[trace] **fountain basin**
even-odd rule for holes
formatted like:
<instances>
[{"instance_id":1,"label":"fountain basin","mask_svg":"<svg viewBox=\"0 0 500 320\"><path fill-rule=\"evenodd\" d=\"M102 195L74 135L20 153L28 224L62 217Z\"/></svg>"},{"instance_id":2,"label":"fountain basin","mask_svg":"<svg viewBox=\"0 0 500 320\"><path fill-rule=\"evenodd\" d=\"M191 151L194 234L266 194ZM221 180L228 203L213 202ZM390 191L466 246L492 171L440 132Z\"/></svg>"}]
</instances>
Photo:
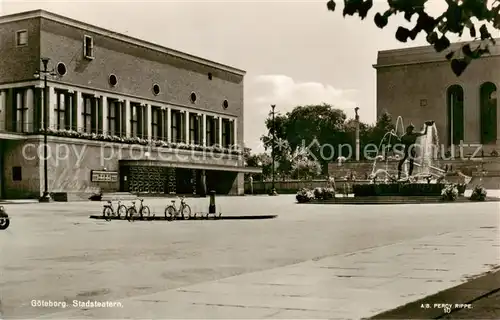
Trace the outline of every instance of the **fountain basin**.
<instances>
[{"instance_id":1,"label":"fountain basin","mask_svg":"<svg viewBox=\"0 0 500 320\"><path fill-rule=\"evenodd\" d=\"M381 183L379 184L375 183L373 184L357 184L353 185L353 192L355 197L376 197L413 196L440 197L445 184L437 183Z\"/></svg>"}]
</instances>

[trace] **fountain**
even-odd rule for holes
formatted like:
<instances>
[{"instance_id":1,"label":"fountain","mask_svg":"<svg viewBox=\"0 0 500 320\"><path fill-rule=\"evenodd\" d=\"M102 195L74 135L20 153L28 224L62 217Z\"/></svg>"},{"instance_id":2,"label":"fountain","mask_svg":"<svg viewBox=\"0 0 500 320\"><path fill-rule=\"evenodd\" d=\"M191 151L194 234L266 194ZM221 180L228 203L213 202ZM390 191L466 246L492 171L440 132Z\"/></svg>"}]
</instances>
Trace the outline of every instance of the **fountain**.
<instances>
[{"instance_id":1,"label":"fountain","mask_svg":"<svg viewBox=\"0 0 500 320\"><path fill-rule=\"evenodd\" d=\"M445 179L451 172L441 169L438 159L440 154L438 134L436 126L433 121L426 122L427 130L425 135L418 136L415 142L416 152L412 154L414 162L414 169L411 173L408 167L409 158L403 163L401 175L399 173L398 166L401 160L405 155L401 150L395 150L394 146L400 143L405 132L406 132L402 117L397 117L395 129L385 133L378 146L376 155L372 165L369 180L353 182L352 189L353 197L346 191L343 196L337 196L334 189L335 183L331 181L327 193L333 195L328 198L316 196L311 190L301 189L297 194L296 198L299 203L363 204L386 204L433 203L443 201L452 201L456 200L463 201L485 201L487 192L481 186L475 186L470 199L463 197L466 185L470 183L471 178L457 171L458 176L463 179L463 183L451 183ZM500 201L500 198L488 198L488 201ZM413 141L405 138L407 145ZM343 159L339 159L339 167L342 163ZM350 186L351 182L345 181L346 185ZM318 194L325 194L320 189Z\"/></svg>"},{"instance_id":2,"label":"fountain","mask_svg":"<svg viewBox=\"0 0 500 320\"><path fill-rule=\"evenodd\" d=\"M409 197L416 197L420 199L432 197L441 197L443 188L445 187L444 179L446 175L445 170L441 169L437 160L439 148L439 140L436 125L432 122L426 123L427 131L425 135L418 137L415 145L414 164L414 170L410 176L408 166L409 159L404 162L399 179L396 161L398 161L405 155L399 150L395 150L394 146L400 143L402 137L405 132L403 119L400 115L396 121L395 129L390 131L385 134L379 144L376 156L373 162L371 174L369 176L370 180L370 184L357 184L353 185L354 198L368 199L370 197L383 198L406 197L400 201L404 202ZM467 182L471 180L463 179Z\"/></svg>"},{"instance_id":3,"label":"fountain","mask_svg":"<svg viewBox=\"0 0 500 320\"><path fill-rule=\"evenodd\" d=\"M400 140L405 131L403 120L399 115L396 122L395 130L390 131L385 134L379 144L376 156L374 160L370 177L375 182L405 182L428 183L430 177L434 183L443 177L446 171L438 167L439 163L434 163L437 159L437 152L439 149L439 140L435 123L428 127L426 135L417 138L415 151L416 155L414 163L416 173L411 176L408 173L408 160L404 162L402 173L402 178L397 180L397 175L398 171L394 169L390 169L390 160L399 160L403 156L394 151L392 156L387 154L387 149L399 142L393 137L395 136ZM384 161L385 165L381 168L377 167L380 161Z\"/></svg>"}]
</instances>

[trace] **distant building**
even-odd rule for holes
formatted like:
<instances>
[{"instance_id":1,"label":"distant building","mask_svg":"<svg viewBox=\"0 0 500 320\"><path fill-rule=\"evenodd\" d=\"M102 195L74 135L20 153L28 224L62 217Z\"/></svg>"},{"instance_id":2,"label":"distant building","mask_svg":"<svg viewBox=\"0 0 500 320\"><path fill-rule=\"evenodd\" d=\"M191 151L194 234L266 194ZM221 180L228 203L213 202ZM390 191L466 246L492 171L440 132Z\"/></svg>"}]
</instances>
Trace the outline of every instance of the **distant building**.
<instances>
[{"instance_id":1,"label":"distant building","mask_svg":"<svg viewBox=\"0 0 500 320\"><path fill-rule=\"evenodd\" d=\"M61 192L83 197L100 189L106 192L115 191L190 194L214 190L220 194L243 194L244 173L250 170L245 168L241 153L236 146L243 146L243 89L244 71L80 22L42 10L38 10L0 17L0 198L38 197L44 188L44 161L37 156L43 154L43 114L47 112L49 135L48 180L50 192ZM44 87L44 75L36 76L38 71L44 69L40 58L49 58L48 68L54 71L48 78L48 87ZM47 107L44 111L44 95Z\"/></svg>"},{"instance_id":2,"label":"distant building","mask_svg":"<svg viewBox=\"0 0 500 320\"><path fill-rule=\"evenodd\" d=\"M491 54L472 62L464 73L459 78L451 71L450 64L445 58L446 52L437 54L431 46L394 50L380 51L375 67L377 74L377 111L378 115L385 111L389 112L395 122L398 115L403 117L405 126L412 122L418 128L427 120L435 120L441 143L448 147L452 144L459 145L461 140L466 144L482 144L485 155L500 151L500 115L497 104L497 88L500 84L500 75L497 71L500 67L500 44L491 48ZM454 44L453 48L458 48L460 44Z\"/></svg>"}]
</instances>

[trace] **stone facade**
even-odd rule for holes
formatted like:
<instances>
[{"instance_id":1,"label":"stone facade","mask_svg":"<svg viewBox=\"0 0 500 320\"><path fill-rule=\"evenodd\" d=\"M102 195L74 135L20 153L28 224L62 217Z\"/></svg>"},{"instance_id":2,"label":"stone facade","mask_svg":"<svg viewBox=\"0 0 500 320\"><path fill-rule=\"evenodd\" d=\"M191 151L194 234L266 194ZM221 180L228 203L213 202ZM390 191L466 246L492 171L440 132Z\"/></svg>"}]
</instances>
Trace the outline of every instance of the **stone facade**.
<instances>
[{"instance_id":1,"label":"stone facade","mask_svg":"<svg viewBox=\"0 0 500 320\"><path fill-rule=\"evenodd\" d=\"M245 71L96 27L41 10L0 17L0 107L0 140L4 153L2 161L2 197L23 197L43 191L43 162L39 158L38 151L43 151L40 129L47 128L55 132L68 131L72 134L115 137L121 139L136 139L146 141L153 145L158 142L200 146L204 150L215 145L226 147L243 146L243 83ZM49 137L48 179L50 192L94 192L98 190L120 190L118 183L91 183L90 170L120 171L119 161L144 156L143 151L131 151L131 145L116 144L112 147L127 150L128 157L114 151L114 158L102 160L103 142L78 139ZM168 151L151 148L150 157L158 156L169 165L201 170L207 165L231 176L231 193L243 194L243 163L240 155L211 156L205 151ZM49 57L48 69L54 73L45 79L40 58ZM22 179L13 181L10 169L22 166ZM54 152L65 152L69 155L64 160ZM45 111L48 123L43 123Z\"/></svg>"},{"instance_id":2,"label":"stone facade","mask_svg":"<svg viewBox=\"0 0 500 320\"><path fill-rule=\"evenodd\" d=\"M488 82L496 87L500 86L500 77L496 71L500 66L500 45L496 45L491 49L491 54L479 60L473 62L465 72L459 78L451 71L450 64L445 58L446 53L436 53L432 47L420 47L396 50L379 51L376 67L377 76L377 114L387 111L393 116L394 122L399 115L403 118L405 126L412 122L417 128L421 127L426 120L435 120L441 142L448 145L451 139L451 113L449 107L453 101L449 89L453 86L461 86L463 99L455 99L456 108L455 119L455 131L463 131L463 133L456 132L454 144L460 144L457 140L463 138L464 143L473 144L484 143L484 150L488 153L495 149L500 152L500 113L498 109L496 97L492 102L495 110L492 110L493 119L486 119L489 125L495 126L494 138L483 143L482 131L494 131L483 128L481 116L481 86ZM458 48L459 44L454 44L453 48Z\"/></svg>"}]
</instances>

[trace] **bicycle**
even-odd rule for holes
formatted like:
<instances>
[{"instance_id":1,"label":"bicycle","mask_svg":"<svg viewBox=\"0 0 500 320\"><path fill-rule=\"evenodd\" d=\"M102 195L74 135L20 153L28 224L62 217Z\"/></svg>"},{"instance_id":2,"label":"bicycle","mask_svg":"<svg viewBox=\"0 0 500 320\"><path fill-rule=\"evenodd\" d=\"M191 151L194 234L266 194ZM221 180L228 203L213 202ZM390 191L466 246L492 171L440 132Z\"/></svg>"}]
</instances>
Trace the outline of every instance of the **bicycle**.
<instances>
[{"instance_id":1,"label":"bicycle","mask_svg":"<svg viewBox=\"0 0 500 320\"><path fill-rule=\"evenodd\" d=\"M189 219L191 216L191 209L189 205L185 202L185 198L183 197L181 198L180 199L180 205L178 209L175 206L175 204L176 200L171 200L172 204L166 207L164 212L166 220L171 221L178 218L180 215L182 219Z\"/></svg>"},{"instance_id":2,"label":"bicycle","mask_svg":"<svg viewBox=\"0 0 500 320\"><path fill-rule=\"evenodd\" d=\"M112 201L107 201L103 208L103 216L106 221L110 221L112 217L116 217L120 218L123 214L124 217L126 214L127 209L125 205L121 204L121 201L118 201L116 212L114 209L112 203Z\"/></svg>"},{"instance_id":3,"label":"bicycle","mask_svg":"<svg viewBox=\"0 0 500 320\"><path fill-rule=\"evenodd\" d=\"M135 206L136 201L132 201L132 206L130 206L127 210L127 217L128 221L133 221L137 219L140 215L140 219L149 218L151 213L149 207L144 205L143 206L144 199L139 199L140 203L140 204L139 208L136 208L136 204Z\"/></svg>"}]
</instances>

